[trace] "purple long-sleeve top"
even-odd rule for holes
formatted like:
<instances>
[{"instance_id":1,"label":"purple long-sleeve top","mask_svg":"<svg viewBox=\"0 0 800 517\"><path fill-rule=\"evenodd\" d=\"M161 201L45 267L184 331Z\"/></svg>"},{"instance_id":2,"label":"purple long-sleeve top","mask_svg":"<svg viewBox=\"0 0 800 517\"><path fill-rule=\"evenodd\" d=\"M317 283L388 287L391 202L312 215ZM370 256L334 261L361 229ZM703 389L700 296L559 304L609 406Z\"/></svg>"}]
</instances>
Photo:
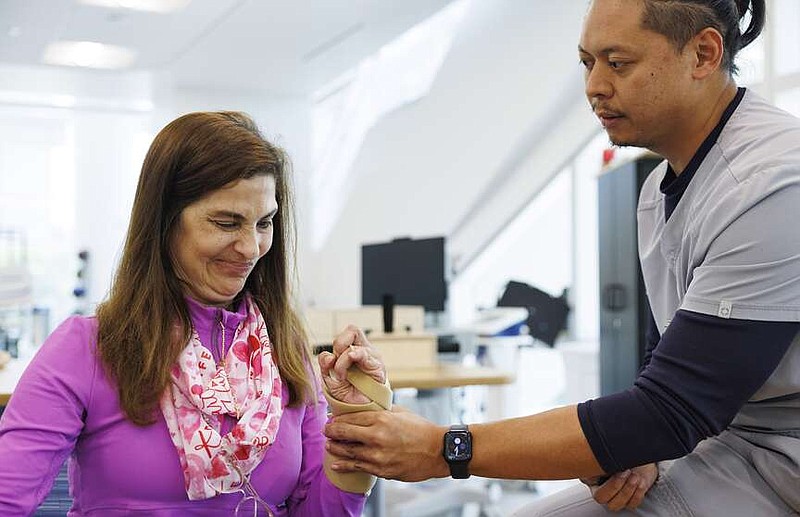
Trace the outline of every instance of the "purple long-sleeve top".
<instances>
[{"instance_id":1,"label":"purple long-sleeve top","mask_svg":"<svg viewBox=\"0 0 800 517\"><path fill-rule=\"evenodd\" d=\"M108 376L96 352L97 319L74 316L62 323L45 342L23 375L0 421L0 516L31 515L46 496L61 465L70 453L69 475L73 504L68 516L100 516L145 515L159 517L233 515L233 509L242 497L238 494L225 494L203 501L189 501L184 488L184 476L164 418L160 413L154 424L140 428L126 419L120 407L116 385ZM284 383L283 396L284 408L277 437L261 463L252 473L252 484L277 517L287 516L332 517L361 515L365 496L339 490L326 478L322 466L324 446L323 426L326 420L326 402L320 391L317 404L286 407L288 392ZM237 313L201 305L189 299L189 311L201 341L217 358L218 320L226 327L225 336L231 336L245 314L243 306ZM223 433L230 429L233 421L224 422Z\"/></svg>"}]
</instances>

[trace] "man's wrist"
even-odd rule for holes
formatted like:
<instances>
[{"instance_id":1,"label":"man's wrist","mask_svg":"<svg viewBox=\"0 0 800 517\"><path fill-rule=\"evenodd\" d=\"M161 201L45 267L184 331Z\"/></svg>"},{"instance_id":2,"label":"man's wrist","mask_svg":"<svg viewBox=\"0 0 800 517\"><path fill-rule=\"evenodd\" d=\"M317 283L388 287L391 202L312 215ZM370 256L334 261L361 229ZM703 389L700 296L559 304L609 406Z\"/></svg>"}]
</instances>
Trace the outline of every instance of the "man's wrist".
<instances>
[{"instance_id":1,"label":"man's wrist","mask_svg":"<svg viewBox=\"0 0 800 517\"><path fill-rule=\"evenodd\" d=\"M442 438L449 428L446 426L436 426L433 431L431 438L431 450L433 454L433 466L434 470L431 477L442 478L450 476L450 471L448 463L445 460L443 454L443 443Z\"/></svg>"}]
</instances>

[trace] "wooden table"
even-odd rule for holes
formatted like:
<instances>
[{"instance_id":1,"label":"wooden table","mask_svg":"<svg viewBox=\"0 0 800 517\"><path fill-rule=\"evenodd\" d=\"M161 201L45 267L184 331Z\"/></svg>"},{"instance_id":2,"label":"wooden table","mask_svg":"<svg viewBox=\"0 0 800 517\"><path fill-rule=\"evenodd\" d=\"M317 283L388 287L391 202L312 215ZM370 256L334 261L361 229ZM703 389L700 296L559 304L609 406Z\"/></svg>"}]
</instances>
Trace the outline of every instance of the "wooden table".
<instances>
[{"instance_id":1,"label":"wooden table","mask_svg":"<svg viewBox=\"0 0 800 517\"><path fill-rule=\"evenodd\" d=\"M512 383L515 378L514 374L503 370L477 366L469 367L457 364L440 363L437 367L422 369L401 369L389 371L389 380L393 389L406 388L433 389L468 386L473 385L500 385Z\"/></svg>"},{"instance_id":2,"label":"wooden table","mask_svg":"<svg viewBox=\"0 0 800 517\"><path fill-rule=\"evenodd\" d=\"M497 385L508 384L514 381L514 374L499 369L483 367L470 367L454 364L444 364L432 368L422 369L396 370L389 372L389 377L392 388L396 389L403 388L434 389L475 385ZM29 360L12 359L4 368L0 369L0 405L6 405L22 373L28 364Z\"/></svg>"}]
</instances>

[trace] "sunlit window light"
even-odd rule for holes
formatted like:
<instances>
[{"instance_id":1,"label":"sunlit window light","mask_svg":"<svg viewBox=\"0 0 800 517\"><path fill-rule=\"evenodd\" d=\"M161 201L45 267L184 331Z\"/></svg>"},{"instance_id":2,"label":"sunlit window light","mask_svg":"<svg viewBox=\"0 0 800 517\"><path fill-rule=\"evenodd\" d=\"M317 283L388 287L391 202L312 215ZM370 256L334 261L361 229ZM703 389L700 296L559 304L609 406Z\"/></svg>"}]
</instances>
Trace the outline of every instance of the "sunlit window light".
<instances>
[{"instance_id":1,"label":"sunlit window light","mask_svg":"<svg viewBox=\"0 0 800 517\"><path fill-rule=\"evenodd\" d=\"M71 108L75 107L77 103L77 99L74 95L66 94L50 93L26 91L20 91L4 90L0 92L0 104L39 106L44 106L60 108Z\"/></svg>"}]
</instances>

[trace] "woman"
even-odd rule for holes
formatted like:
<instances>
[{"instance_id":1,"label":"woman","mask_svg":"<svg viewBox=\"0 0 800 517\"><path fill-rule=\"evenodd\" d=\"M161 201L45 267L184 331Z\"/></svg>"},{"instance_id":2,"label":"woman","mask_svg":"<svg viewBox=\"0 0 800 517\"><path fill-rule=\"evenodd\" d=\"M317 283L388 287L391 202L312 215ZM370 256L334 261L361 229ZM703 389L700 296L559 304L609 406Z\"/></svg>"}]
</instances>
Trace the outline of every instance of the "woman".
<instances>
[{"instance_id":1,"label":"woman","mask_svg":"<svg viewBox=\"0 0 800 517\"><path fill-rule=\"evenodd\" d=\"M324 475L322 463L326 409L301 323L290 304L289 259L292 226L288 171L285 153L265 140L248 116L237 112L191 113L171 122L156 137L143 164L124 250L109 298L98 307L96 317L71 317L49 337L22 378L0 424L0 515L30 515L45 497L60 466L71 452L70 483L74 502L70 515L131 515L166 516L246 514L308 516L359 516L365 495L338 490ZM325 371L360 363L377 382L385 382L385 369L364 347L356 353L324 358ZM343 402L362 402L357 391L329 376Z\"/></svg>"}]
</instances>

